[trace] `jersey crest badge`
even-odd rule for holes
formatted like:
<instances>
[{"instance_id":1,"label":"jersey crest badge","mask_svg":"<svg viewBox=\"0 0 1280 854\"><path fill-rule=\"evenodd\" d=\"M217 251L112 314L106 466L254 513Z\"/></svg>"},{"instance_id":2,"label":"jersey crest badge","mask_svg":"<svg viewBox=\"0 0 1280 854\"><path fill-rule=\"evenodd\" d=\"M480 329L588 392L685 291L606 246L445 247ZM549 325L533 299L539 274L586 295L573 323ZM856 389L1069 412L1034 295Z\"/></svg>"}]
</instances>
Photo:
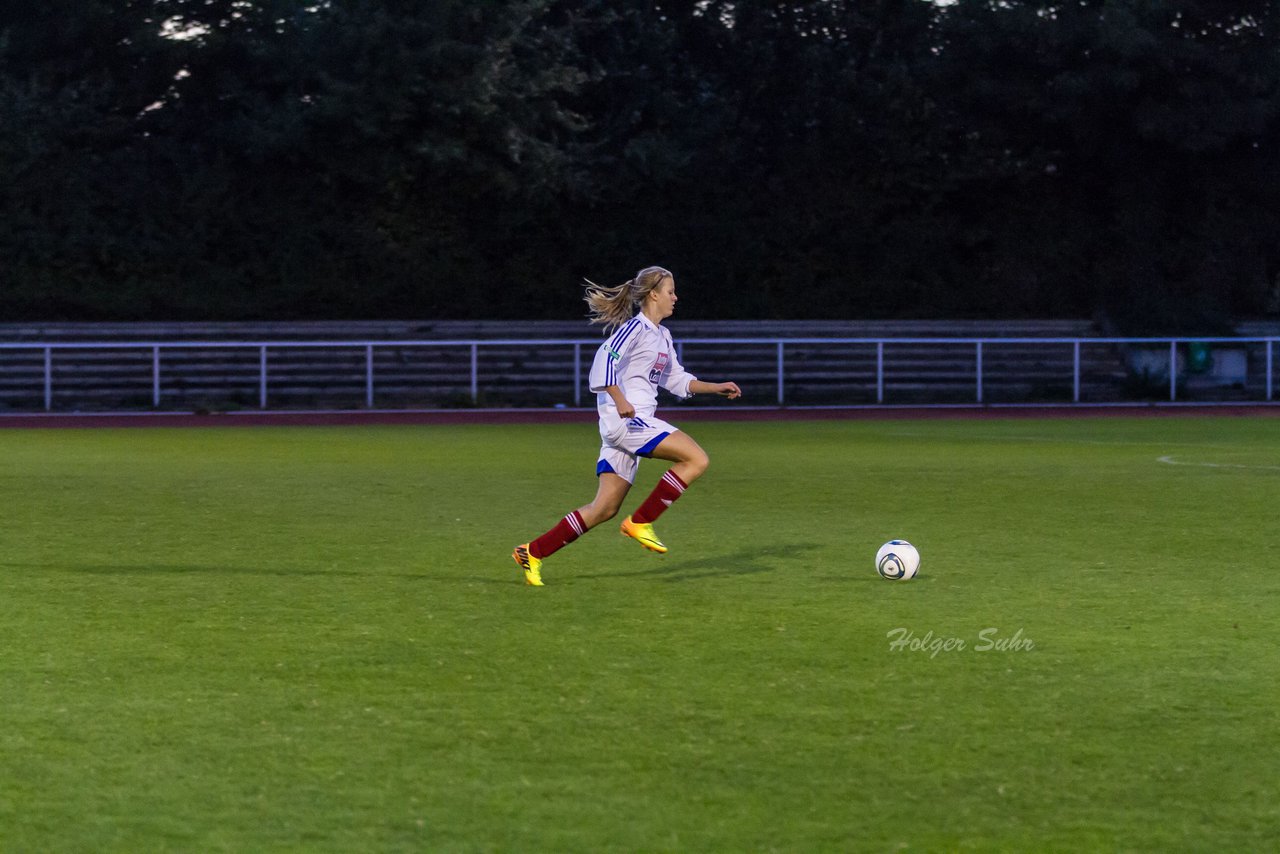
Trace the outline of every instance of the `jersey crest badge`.
<instances>
[{"instance_id":1,"label":"jersey crest badge","mask_svg":"<svg viewBox=\"0 0 1280 854\"><path fill-rule=\"evenodd\" d=\"M669 355L664 352L658 354L654 364L649 373L649 381L654 384L658 383L662 375L666 370L669 364Z\"/></svg>"}]
</instances>

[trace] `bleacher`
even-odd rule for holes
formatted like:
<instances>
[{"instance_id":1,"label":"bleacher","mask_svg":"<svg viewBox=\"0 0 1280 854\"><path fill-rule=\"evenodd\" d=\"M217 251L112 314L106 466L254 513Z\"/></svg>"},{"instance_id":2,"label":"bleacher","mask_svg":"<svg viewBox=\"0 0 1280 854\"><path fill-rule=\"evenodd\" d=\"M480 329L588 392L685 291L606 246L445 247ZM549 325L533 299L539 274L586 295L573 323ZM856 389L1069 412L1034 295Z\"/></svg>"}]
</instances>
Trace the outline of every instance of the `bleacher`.
<instances>
[{"instance_id":1,"label":"bleacher","mask_svg":"<svg viewBox=\"0 0 1280 854\"><path fill-rule=\"evenodd\" d=\"M415 321L87 324L0 324L0 345L22 345L27 349L0 349L0 409L13 411L143 409L195 409L257 408L263 404L263 363L267 377L265 403L268 408L364 408L370 404L369 378L372 373L372 406L385 409L463 406L590 406L593 401L583 387L600 331L583 321ZM1048 343L1039 339L1080 339L1080 400L1097 402L1120 399L1130 373L1118 346L1087 341L1099 334L1088 320L978 321L703 321L673 318L669 323L687 367L707 379L733 379L743 386L747 403L778 404L779 338L785 365L782 399L788 405L895 403L973 403L978 399L977 344L944 339L987 339L982 346L981 402L1070 402L1073 398L1074 347L1071 341ZM803 339L870 339L857 344ZM878 361L883 363L883 384L877 384Z\"/></svg>"}]
</instances>

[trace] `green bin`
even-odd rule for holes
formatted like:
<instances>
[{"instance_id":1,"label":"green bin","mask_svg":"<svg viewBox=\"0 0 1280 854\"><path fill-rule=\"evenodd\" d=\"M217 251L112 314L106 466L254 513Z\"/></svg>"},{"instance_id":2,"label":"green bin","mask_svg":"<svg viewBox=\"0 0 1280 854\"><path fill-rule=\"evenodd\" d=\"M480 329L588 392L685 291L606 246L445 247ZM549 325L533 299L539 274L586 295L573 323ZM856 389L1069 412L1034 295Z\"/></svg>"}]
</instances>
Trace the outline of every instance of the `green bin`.
<instances>
[{"instance_id":1,"label":"green bin","mask_svg":"<svg viewBox=\"0 0 1280 854\"><path fill-rule=\"evenodd\" d=\"M1210 345L1204 342L1193 341L1188 343L1187 366L1187 372L1194 374L1203 374L1211 368L1213 360Z\"/></svg>"}]
</instances>

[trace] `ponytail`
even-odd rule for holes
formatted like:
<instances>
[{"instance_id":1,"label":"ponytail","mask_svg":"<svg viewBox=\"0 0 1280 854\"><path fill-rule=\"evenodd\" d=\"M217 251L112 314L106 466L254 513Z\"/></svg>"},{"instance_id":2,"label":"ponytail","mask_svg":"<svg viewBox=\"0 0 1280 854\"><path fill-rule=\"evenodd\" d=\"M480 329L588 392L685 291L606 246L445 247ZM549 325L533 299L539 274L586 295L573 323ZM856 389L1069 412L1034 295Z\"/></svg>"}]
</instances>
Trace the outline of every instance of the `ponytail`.
<instances>
[{"instance_id":1,"label":"ponytail","mask_svg":"<svg viewBox=\"0 0 1280 854\"><path fill-rule=\"evenodd\" d=\"M604 326L606 334L627 322L633 315L631 294L635 280L630 280L620 285L613 287L600 286L586 279L587 288L584 298L588 304L591 323Z\"/></svg>"},{"instance_id":2,"label":"ponytail","mask_svg":"<svg viewBox=\"0 0 1280 854\"><path fill-rule=\"evenodd\" d=\"M588 303L591 323L604 326L606 334L627 322L651 291L658 287L665 278L671 278L672 274L663 267L647 267L636 274L634 278L618 286L604 287L586 279L584 300Z\"/></svg>"}]
</instances>

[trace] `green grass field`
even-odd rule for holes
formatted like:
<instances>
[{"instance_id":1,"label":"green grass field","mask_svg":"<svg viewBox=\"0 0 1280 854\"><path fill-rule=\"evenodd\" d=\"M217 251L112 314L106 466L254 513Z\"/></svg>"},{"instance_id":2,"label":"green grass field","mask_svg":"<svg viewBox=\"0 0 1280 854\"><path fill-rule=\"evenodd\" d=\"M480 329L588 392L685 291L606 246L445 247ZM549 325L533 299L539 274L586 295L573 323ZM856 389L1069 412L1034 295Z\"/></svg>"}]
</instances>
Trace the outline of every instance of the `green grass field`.
<instances>
[{"instance_id":1,"label":"green grass field","mask_svg":"<svg viewBox=\"0 0 1280 854\"><path fill-rule=\"evenodd\" d=\"M594 489L595 425L527 426L0 431L4 515L0 583L0 851L61 851L1259 851L1280 848L1280 783L1274 771L1280 704L1280 418L1174 418L686 424L712 456L712 469L657 525L671 552L658 557L604 525L546 562L542 590L520 584L509 551L587 500ZM875 548L893 536L916 542L925 559L917 580L889 583L873 572ZM647 462L627 509L642 499L663 469Z\"/></svg>"}]
</instances>

